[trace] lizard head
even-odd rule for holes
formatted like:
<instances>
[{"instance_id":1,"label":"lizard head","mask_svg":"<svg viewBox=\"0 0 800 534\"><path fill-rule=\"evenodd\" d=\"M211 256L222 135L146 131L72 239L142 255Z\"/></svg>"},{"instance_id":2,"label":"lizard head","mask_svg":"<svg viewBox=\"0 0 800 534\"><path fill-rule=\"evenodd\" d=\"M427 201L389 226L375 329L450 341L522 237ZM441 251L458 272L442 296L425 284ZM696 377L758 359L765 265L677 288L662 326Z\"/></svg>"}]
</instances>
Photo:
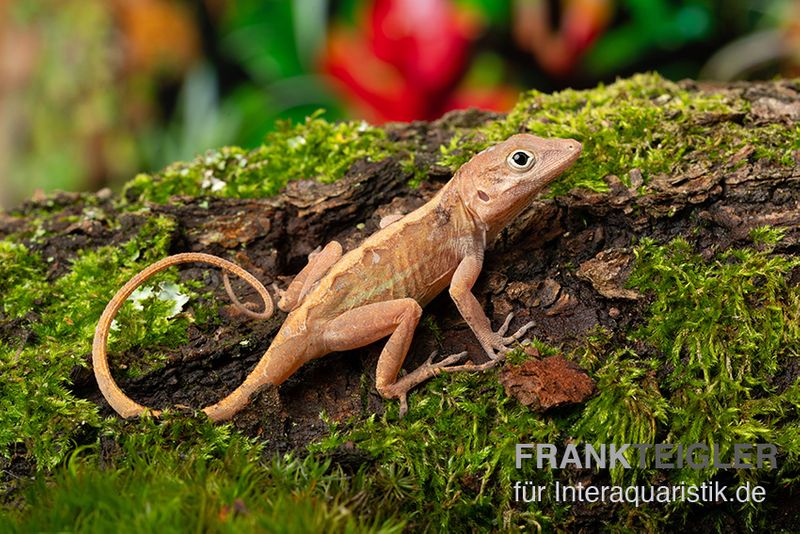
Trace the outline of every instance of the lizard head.
<instances>
[{"instance_id":1,"label":"lizard head","mask_svg":"<svg viewBox=\"0 0 800 534\"><path fill-rule=\"evenodd\" d=\"M539 193L575 162L581 152L581 143L572 139L547 139L527 134L518 134L477 154L459 169L454 178L455 185L461 198L467 207L486 227L489 234L494 235L528 206Z\"/></svg>"}]
</instances>

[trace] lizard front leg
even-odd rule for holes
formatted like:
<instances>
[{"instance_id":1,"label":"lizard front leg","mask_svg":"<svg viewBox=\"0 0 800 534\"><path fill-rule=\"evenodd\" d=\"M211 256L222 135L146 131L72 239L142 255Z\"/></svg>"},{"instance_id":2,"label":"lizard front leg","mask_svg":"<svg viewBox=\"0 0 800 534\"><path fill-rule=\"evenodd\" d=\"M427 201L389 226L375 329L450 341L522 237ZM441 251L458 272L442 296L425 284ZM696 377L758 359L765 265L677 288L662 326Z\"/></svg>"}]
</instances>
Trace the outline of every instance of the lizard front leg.
<instances>
[{"instance_id":1,"label":"lizard front leg","mask_svg":"<svg viewBox=\"0 0 800 534\"><path fill-rule=\"evenodd\" d=\"M460 313L475 335L486 353L493 360L498 360L509 350L508 345L523 336L535 323L531 322L524 325L516 332L510 336L504 336L514 314L509 314L500 328L496 332L492 330L490 321L472 292L473 287L481 271L483 258L483 250L477 250L464 257L454 272L449 291Z\"/></svg>"},{"instance_id":2,"label":"lizard front leg","mask_svg":"<svg viewBox=\"0 0 800 534\"><path fill-rule=\"evenodd\" d=\"M310 253L308 263L292 281L286 291L282 294L278 304L279 309L286 312L292 311L302 302L305 296L310 290L342 256L342 245L336 241L331 241L320 251Z\"/></svg>"},{"instance_id":3,"label":"lizard front leg","mask_svg":"<svg viewBox=\"0 0 800 534\"><path fill-rule=\"evenodd\" d=\"M442 371L461 370L481 370L480 366L468 365L452 366L467 356L466 352L452 355L436 363L432 362L433 354L426 362L410 373L398 380L397 376L406 357L414 332L422 313L421 307L414 299L405 298L395 300L370 304L347 311L326 325L323 335L324 344L327 351L344 351L362 347L389 335L390 336L379 357L376 372L376 389L385 398L399 398L401 405L399 415L403 416L407 410L407 392L417 385Z\"/></svg>"}]
</instances>

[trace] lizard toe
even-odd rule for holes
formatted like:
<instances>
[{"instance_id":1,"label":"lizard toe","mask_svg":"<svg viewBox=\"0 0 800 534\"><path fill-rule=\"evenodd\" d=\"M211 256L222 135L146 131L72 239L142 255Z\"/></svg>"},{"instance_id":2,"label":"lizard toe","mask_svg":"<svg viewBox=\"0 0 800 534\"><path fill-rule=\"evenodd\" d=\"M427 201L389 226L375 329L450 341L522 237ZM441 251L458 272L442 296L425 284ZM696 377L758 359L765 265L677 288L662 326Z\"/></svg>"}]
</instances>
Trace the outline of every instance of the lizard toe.
<instances>
[{"instance_id":1,"label":"lizard toe","mask_svg":"<svg viewBox=\"0 0 800 534\"><path fill-rule=\"evenodd\" d=\"M497 336L503 337L507 331L512 320L514 316L514 312L510 312L506 317L503 323L500 327L496 332Z\"/></svg>"},{"instance_id":2,"label":"lizard toe","mask_svg":"<svg viewBox=\"0 0 800 534\"><path fill-rule=\"evenodd\" d=\"M400 403L399 412L399 419L402 419L407 414L408 410L407 393L401 393L398 398Z\"/></svg>"},{"instance_id":3,"label":"lizard toe","mask_svg":"<svg viewBox=\"0 0 800 534\"><path fill-rule=\"evenodd\" d=\"M450 355L442 360L431 365L436 369L441 368L449 366L453 364L458 363L464 359L468 355L467 351L462 351L462 352Z\"/></svg>"},{"instance_id":4,"label":"lizard toe","mask_svg":"<svg viewBox=\"0 0 800 534\"><path fill-rule=\"evenodd\" d=\"M518 340L529 330L536 324L532 321L527 323L518 329L515 333L510 336L503 337L502 341L503 345L507 345L513 342Z\"/></svg>"}]
</instances>

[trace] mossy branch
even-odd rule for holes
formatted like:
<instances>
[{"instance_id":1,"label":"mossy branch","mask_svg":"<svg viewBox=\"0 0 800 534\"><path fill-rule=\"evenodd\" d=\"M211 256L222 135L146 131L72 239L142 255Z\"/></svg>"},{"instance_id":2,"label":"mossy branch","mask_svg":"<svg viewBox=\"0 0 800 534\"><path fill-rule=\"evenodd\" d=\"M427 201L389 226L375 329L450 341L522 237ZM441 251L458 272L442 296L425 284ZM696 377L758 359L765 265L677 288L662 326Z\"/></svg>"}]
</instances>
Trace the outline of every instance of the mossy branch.
<instances>
[{"instance_id":1,"label":"mossy branch","mask_svg":"<svg viewBox=\"0 0 800 534\"><path fill-rule=\"evenodd\" d=\"M715 529L744 514L749 524L800 528L795 518L772 518L768 508L719 506L698 516L691 506L602 506L590 514L550 498L531 506L514 502L510 490L515 480L576 482L579 473L514 469L513 446L519 442L716 442L726 450L736 442L771 441L780 446L779 469L736 472L736 478L718 470L635 471L587 474L593 482L695 483L722 477L768 485L773 505L795 490L800 477L800 264L800 126L800 83L794 81L710 86L641 75L591 90L525 94L508 115L458 111L432 123L396 124L377 129L360 122L333 124L316 115L297 125L283 125L256 149L225 148L132 180L119 196L59 194L0 215L0 452L6 500L24 500L29 506L8 524L54 530L65 517L78 516L98 530L104 523L90 512L101 503L132 524L153 529L157 522L123 511L118 495L132 490L146 506L163 506L147 497L160 479L173 500L202 495L171 519L213 530L229 520L244 528L263 525L292 506L274 492L295 492L295 502L315 527L395 531L404 527L442 529L598 527L613 520L632 529L677 528L691 521ZM598 383L598 395L585 404L550 414L535 414L506 395L493 375L439 377L413 396L408 419L396 421L396 407L373 394L375 347L329 357L306 367L279 390L267 392L231 426L214 426L186 416L121 423L103 403L88 367L92 328L109 297L140 267L170 253L200 250L225 256L255 272L266 283L284 284L316 246L337 238L349 249L375 230L382 215L410 211L432 196L458 165L484 147L517 131L580 139L585 151L577 165L496 241L475 292L495 321L514 310L520 321L536 320L535 341L528 353L561 353L582 364ZM119 335L111 347L115 374L132 397L154 407L204 405L233 389L264 352L282 317L256 324L228 314L219 276L193 267L170 273L144 290L119 316ZM430 304L409 357L410 368L437 347L443 352L478 349L446 295ZM56 480L65 490L19 482L37 471L42 481ZM297 455L274 461L274 454L289 450ZM186 481L206 489L193 494ZM171 475L180 463L185 477ZM117 471L97 471L109 462ZM253 504L270 491L269 502Z\"/></svg>"}]
</instances>

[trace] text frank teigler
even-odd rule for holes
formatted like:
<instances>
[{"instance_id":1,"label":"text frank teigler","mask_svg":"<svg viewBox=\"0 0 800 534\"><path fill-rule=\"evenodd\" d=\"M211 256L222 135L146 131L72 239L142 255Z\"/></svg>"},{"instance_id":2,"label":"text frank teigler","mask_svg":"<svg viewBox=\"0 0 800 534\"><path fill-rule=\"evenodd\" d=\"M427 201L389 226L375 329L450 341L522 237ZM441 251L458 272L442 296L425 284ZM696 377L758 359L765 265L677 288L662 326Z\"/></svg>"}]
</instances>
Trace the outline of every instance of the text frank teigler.
<instances>
[{"instance_id":1,"label":"text frank teigler","mask_svg":"<svg viewBox=\"0 0 800 534\"><path fill-rule=\"evenodd\" d=\"M682 444L586 444L581 446L570 444L560 448L552 444L532 444L528 443L515 446L515 463L517 470L534 464L537 469L619 469L645 468L668 469L703 469L707 468L728 469L775 469L777 465L777 446L768 443L748 444L734 444L722 450L718 445L710 446L704 443ZM528 481L516 481L513 488L514 500L520 502L538 502L548 496L557 502L624 502L638 506L650 503L689 502L764 502L766 493L765 488L748 483L738 486L729 487L716 481L708 481L698 485L599 485L565 484L556 480L550 487Z\"/></svg>"}]
</instances>

